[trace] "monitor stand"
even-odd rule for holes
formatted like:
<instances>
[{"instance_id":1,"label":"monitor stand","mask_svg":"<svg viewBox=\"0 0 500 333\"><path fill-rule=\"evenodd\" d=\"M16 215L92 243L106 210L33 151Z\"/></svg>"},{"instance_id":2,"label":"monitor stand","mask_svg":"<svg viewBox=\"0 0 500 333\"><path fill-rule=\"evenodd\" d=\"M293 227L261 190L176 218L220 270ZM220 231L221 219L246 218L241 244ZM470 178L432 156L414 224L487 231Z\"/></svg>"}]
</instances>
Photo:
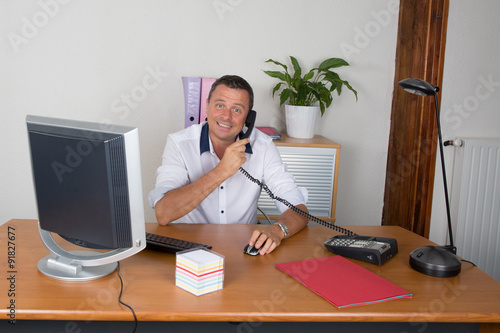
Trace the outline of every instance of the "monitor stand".
<instances>
[{"instance_id":1,"label":"monitor stand","mask_svg":"<svg viewBox=\"0 0 500 333\"><path fill-rule=\"evenodd\" d=\"M72 263L72 261L74 260L52 254L40 259L37 266L41 273L51 278L67 281L88 281L98 279L107 276L114 272L117 266L117 263L112 263L100 266L90 267L86 267ZM79 257L88 256L93 253L97 253L98 252L86 251L70 251L71 254Z\"/></svg>"},{"instance_id":2,"label":"monitor stand","mask_svg":"<svg viewBox=\"0 0 500 333\"><path fill-rule=\"evenodd\" d=\"M123 248L111 250L103 253L89 250L79 251L67 251L58 245L50 232L41 228L39 223L39 230L42 241L51 254L39 260L37 265L40 272L51 278L67 281L88 281L98 279L107 276L114 272L118 264L118 261L129 256L128 252L134 250L131 248Z\"/></svg>"}]
</instances>

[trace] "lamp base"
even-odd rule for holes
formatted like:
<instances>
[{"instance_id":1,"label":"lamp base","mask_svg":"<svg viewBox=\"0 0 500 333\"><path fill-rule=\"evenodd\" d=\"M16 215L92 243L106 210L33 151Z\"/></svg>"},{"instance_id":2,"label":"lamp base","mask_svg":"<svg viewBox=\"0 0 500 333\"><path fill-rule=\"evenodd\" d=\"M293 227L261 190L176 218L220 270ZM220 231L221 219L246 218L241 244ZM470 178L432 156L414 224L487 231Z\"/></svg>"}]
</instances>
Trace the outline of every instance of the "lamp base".
<instances>
[{"instance_id":1,"label":"lamp base","mask_svg":"<svg viewBox=\"0 0 500 333\"><path fill-rule=\"evenodd\" d=\"M453 252L454 248L443 246L425 246L413 250L410 254L410 266L415 270L424 274L439 277L452 277L458 275L461 270L461 261Z\"/></svg>"}]
</instances>

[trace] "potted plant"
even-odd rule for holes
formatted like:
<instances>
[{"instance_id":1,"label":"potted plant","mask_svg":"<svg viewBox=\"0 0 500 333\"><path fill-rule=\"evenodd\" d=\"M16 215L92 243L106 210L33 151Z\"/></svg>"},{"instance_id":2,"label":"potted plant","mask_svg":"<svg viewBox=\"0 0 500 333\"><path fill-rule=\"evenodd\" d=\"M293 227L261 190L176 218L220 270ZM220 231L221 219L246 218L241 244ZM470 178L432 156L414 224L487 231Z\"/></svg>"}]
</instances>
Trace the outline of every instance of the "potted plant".
<instances>
[{"instance_id":1,"label":"potted plant","mask_svg":"<svg viewBox=\"0 0 500 333\"><path fill-rule=\"evenodd\" d=\"M273 98L278 91L280 98L280 106L287 102L285 106L287 132L289 136L301 138L312 138L314 135L314 128L318 114L324 115L327 108L332 104L334 90L340 95L344 85L353 92L357 101L357 91L350 85L348 81L342 80L338 74L331 69L349 65L345 60L338 58L330 58L325 60L317 67L302 75L302 69L299 63L295 57L290 56L291 63L293 67L293 73L289 73L288 67L280 62L270 59L266 61L282 67L285 71L263 71L268 75L281 81L273 89L272 94Z\"/></svg>"}]
</instances>

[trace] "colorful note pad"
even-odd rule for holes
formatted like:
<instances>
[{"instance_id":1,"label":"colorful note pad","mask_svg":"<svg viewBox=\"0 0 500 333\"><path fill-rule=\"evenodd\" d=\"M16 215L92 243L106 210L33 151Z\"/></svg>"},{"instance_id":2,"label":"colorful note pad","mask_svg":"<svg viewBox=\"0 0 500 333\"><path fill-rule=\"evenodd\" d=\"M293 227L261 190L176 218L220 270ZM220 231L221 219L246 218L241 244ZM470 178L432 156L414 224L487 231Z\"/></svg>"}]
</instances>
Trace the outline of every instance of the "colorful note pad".
<instances>
[{"instance_id":1,"label":"colorful note pad","mask_svg":"<svg viewBox=\"0 0 500 333\"><path fill-rule=\"evenodd\" d=\"M341 256L330 256L332 257L317 258L279 264L275 264L277 268L288 274L307 287L339 308L375 303L402 298L411 298L412 294L381 277L358 265Z\"/></svg>"},{"instance_id":2,"label":"colorful note pad","mask_svg":"<svg viewBox=\"0 0 500 333\"><path fill-rule=\"evenodd\" d=\"M224 272L224 257L212 251L204 249L192 249L176 253L176 286L177 286L197 296L219 290L223 288Z\"/></svg>"}]
</instances>

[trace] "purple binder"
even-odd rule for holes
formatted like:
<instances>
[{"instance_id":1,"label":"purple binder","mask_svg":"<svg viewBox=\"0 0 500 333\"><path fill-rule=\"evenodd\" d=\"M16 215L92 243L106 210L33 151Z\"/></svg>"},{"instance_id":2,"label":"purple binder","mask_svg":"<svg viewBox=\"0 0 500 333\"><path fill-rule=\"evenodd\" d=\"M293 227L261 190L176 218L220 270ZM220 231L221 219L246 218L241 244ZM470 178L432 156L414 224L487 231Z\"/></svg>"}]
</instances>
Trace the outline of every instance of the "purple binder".
<instances>
[{"instance_id":1,"label":"purple binder","mask_svg":"<svg viewBox=\"0 0 500 333\"><path fill-rule=\"evenodd\" d=\"M199 124L200 110L201 84L201 77L182 77L184 93L185 107L185 129L193 124Z\"/></svg>"}]
</instances>

